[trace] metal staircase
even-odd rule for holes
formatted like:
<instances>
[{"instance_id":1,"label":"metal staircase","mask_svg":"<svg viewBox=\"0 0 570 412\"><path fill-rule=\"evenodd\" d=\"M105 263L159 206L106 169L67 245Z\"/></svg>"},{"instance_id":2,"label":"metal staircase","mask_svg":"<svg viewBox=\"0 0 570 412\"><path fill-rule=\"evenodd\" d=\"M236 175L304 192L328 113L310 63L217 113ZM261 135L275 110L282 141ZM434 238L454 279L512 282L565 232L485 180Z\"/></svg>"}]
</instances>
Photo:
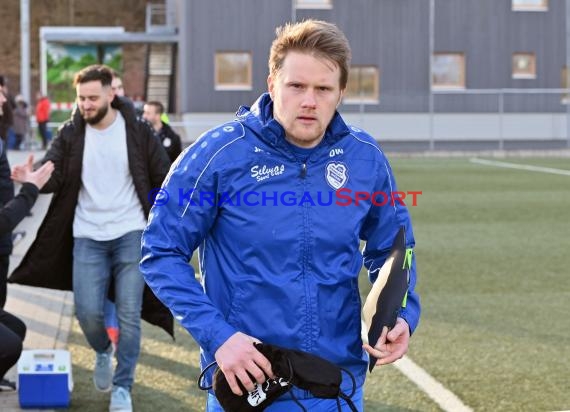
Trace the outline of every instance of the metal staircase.
<instances>
[{"instance_id":1,"label":"metal staircase","mask_svg":"<svg viewBox=\"0 0 570 412\"><path fill-rule=\"evenodd\" d=\"M175 43L165 43L156 42L148 44L147 48L145 96L145 101L158 101L163 104L167 112L174 112L176 99L175 90L176 56L177 48ZM172 0L165 0L164 4L147 4L146 21L146 33L163 34L171 34L176 32L176 28L174 6Z\"/></svg>"},{"instance_id":2,"label":"metal staircase","mask_svg":"<svg viewBox=\"0 0 570 412\"><path fill-rule=\"evenodd\" d=\"M175 60L176 46L173 44L153 43L148 45L147 60L146 95L146 101L158 101L163 104L167 112L174 112L175 92Z\"/></svg>"}]
</instances>

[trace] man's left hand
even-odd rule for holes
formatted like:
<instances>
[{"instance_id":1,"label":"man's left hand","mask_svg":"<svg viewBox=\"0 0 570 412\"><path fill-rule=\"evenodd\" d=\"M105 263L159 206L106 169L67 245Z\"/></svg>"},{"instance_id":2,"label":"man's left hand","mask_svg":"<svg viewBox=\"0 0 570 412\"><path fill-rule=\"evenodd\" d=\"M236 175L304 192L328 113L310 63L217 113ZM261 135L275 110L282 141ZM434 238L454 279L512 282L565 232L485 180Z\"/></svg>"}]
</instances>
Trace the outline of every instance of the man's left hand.
<instances>
[{"instance_id":1,"label":"man's left hand","mask_svg":"<svg viewBox=\"0 0 570 412\"><path fill-rule=\"evenodd\" d=\"M368 344L364 344L363 347L369 355L371 355L378 359L375 366L379 366L389 364L401 358L407 353L410 336L409 326L405 320L398 317L395 325L388 333L388 328L384 327L382 333L375 346L373 347Z\"/></svg>"}]
</instances>

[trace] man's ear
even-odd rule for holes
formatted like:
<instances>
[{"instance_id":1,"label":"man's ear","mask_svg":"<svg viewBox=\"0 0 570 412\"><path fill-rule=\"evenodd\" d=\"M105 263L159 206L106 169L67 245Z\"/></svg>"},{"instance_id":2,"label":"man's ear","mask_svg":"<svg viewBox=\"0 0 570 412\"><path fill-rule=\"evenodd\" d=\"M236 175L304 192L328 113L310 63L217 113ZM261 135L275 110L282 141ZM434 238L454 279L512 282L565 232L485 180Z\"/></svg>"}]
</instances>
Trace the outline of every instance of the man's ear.
<instances>
[{"instance_id":1,"label":"man's ear","mask_svg":"<svg viewBox=\"0 0 570 412\"><path fill-rule=\"evenodd\" d=\"M113 90L111 86L109 86L107 87L107 91L108 97L110 102L114 100L115 96L115 92Z\"/></svg>"},{"instance_id":2,"label":"man's ear","mask_svg":"<svg viewBox=\"0 0 570 412\"><path fill-rule=\"evenodd\" d=\"M338 108L341 103L346 89L341 89L340 94L336 107Z\"/></svg>"},{"instance_id":3,"label":"man's ear","mask_svg":"<svg viewBox=\"0 0 570 412\"><path fill-rule=\"evenodd\" d=\"M267 76L267 86L269 94L272 100L273 100L274 81L274 80L271 74Z\"/></svg>"}]
</instances>

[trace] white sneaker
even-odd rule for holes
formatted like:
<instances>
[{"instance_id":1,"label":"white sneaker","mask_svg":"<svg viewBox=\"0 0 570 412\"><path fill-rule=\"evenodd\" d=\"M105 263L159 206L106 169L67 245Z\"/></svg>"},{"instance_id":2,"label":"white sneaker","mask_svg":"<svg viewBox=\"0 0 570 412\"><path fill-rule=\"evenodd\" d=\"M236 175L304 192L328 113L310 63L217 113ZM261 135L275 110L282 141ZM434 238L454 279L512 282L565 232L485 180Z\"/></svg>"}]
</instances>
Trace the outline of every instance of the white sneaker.
<instances>
[{"instance_id":1,"label":"white sneaker","mask_svg":"<svg viewBox=\"0 0 570 412\"><path fill-rule=\"evenodd\" d=\"M109 412L132 412L132 402L130 393L128 389L124 387L118 386L113 386L109 408Z\"/></svg>"},{"instance_id":2,"label":"white sneaker","mask_svg":"<svg viewBox=\"0 0 570 412\"><path fill-rule=\"evenodd\" d=\"M112 388L113 368L112 361L114 353L112 345L111 346L108 352L100 353L96 353L96 360L93 377L93 381L96 389L101 392L109 392Z\"/></svg>"}]
</instances>

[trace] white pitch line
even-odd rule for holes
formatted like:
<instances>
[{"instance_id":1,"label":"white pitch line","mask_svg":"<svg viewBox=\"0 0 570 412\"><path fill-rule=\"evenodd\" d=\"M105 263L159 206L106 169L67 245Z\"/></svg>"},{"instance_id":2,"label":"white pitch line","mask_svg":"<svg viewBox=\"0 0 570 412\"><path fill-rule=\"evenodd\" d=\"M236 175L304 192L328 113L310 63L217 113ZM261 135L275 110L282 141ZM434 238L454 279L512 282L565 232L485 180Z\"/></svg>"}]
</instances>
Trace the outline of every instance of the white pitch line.
<instances>
[{"instance_id":1,"label":"white pitch line","mask_svg":"<svg viewBox=\"0 0 570 412\"><path fill-rule=\"evenodd\" d=\"M570 176L570 170L558 169L554 168L544 167L529 165L504 162L500 161L488 160L476 158L471 158L469 162L480 164L499 167L515 169L529 171L547 173L553 174L560 175Z\"/></svg>"},{"instance_id":2,"label":"white pitch line","mask_svg":"<svg viewBox=\"0 0 570 412\"><path fill-rule=\"evenodd\" d=\"M473 409L464 404L456 395L445 387L422 368L411 360L409 357L405 356L403 358L395 362L394 366L411 381L414 383L446 412L472 412ZM523 165L505 162L471 158L471 162L485 165L509 168L530 171L570 176L570 171L566 170L528 165Z\"/></svg>"},{"instance_id":3,"label":"white pitch line","mask_svg":"<svg viewBox=\"0 0 570 412\"><path fill-rule=\"evenodd\" d=\"M412 361L408 356L405 356L393 364L399 371L423 391L430 398L440 406L443 411L448 412L472 412L473 410L467 406L452 392L445 387L422 368ZM362 338L363 342L367 343L367 334L363 332L368 328L362 320Z\"/></svg>"},{"instance_id":4,"label":"white pitch line","mask_svg":"<svg viewBox=\"0 0 570 412\"><path fill-rule=\"evenodd\" d=\"M464 404L456 395L445 387L422 368L416 364L408 357L404 356L403 358L395 362L394 366L411 381L413 382L446 412L472 412L473 409Z\"/></svg>"}]
</instances>

